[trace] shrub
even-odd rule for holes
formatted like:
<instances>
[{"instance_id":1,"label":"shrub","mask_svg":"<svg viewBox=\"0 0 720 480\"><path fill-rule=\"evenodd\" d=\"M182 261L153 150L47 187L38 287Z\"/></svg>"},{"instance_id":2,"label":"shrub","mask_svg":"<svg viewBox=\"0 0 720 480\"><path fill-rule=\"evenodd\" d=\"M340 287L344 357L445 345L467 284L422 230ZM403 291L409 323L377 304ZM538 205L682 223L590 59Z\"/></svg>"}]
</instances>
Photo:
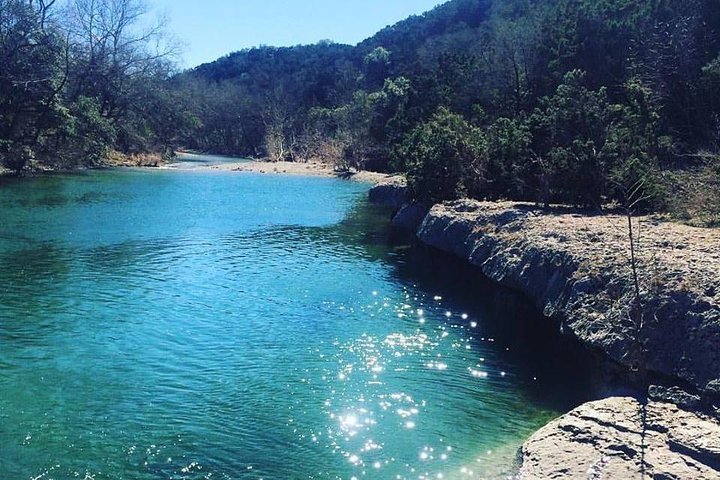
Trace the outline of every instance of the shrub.
<instances>
[{"instance_id":1,"label":"shrub","mask_svg":"<svg viewBox=\"0 0 720 480\"><path fill-rule=\"evenodd\" d=\"M408 171L408 185L411 193L415 199L422 201L436 202L453 199L469 194L475 196L479 195L483 183L486 163L486 149L484 137L481 130L470 125L461 116L441 107L430 120L416 127L406 138L398 152L404 157Z\"/></svg>"}]
</instances>

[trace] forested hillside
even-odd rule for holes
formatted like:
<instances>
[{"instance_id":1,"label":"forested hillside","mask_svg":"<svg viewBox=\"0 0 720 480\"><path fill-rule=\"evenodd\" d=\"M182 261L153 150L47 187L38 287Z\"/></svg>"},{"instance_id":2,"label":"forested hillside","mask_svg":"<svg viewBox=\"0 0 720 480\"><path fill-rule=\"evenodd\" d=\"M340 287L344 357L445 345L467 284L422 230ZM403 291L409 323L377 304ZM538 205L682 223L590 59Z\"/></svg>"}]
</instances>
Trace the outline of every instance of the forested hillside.
<instances>
[{"instance_id":1,"label":"forested hillside","mask_svg":"<svg viewBox=\"0 0 720 480\"><path fill-rule=\"evenodd\" d=\"M702 191L700 202L716 202L711 190L717 189L716 158L720 135L720 3L713 0L678 2L671 0L455 0L387 28L353 48L328 43L287 49L261 48L239 52L185 74L175 82L191 90L198 127L185 143L203 150L303 161L317 157L352 167L407 172L416 197L434 201L462 195L566 202L590 206L642 197L644 207L665 208L671 192ZM677 176L678 169L694 171L691 176Z\"/></svg>"},{"instance_id":2,"label":"forested hillside","mask_svg":"<svg viewBox=\"0 0 720 480\"><path fill-rule=\"evenodd\" d=\"M110 147L126 152L182 146L203 151L296 161L323 160L341 167L404 172L417 199L434 201L463 196L571 203L595 208L612 201L687 215L720 207L717 154L720 147L720 1L703 0L454 0L383 30L355 47L326 42L288 48L261 47L238 52L175 76L164 55L152 52L147 38L132 28L121 28L118 52L112 22L95 35L87 35L89 8L137 7L135 0L73 1L75 14L46 17L47 5L29 0L0 0L0 37L2 41L0 123L3 163L18 170L32 158L86 161Z\"/></svg>"}]
</instances>

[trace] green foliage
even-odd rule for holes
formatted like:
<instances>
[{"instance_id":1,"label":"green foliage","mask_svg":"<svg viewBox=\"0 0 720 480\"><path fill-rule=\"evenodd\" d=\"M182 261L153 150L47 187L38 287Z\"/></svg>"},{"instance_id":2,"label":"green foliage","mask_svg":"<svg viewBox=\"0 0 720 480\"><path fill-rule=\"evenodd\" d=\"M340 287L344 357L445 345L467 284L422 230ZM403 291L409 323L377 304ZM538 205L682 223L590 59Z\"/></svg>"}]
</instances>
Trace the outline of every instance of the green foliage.
<instances>
[{"instance_id":1,"label":"green foliage","mask_svg":"<svg viewBox=\"0 0 720 480\"><path fill-rule=\"evenodd\" d=\"M405 171L412 176L418 198L452 198L462 193L483 198L504 198L567 203L597 208L609 202L625 203L629 187L642 183L645 194L637 208L663 208L665 194L661 183L662 169L682 167L688 157L679 155L701 148L720 149L720 4L713 0L635 2L624 0L454 0L388 28L353 48L326 43L288 49L263 48L239 52L187 74L220 98L212 107L193 110L201 128L187 137L203 139L204 150L268 154L267 141L270 137L288 159L326 158L345 168ZM448 134L460 119L482 139L471 155L448 153L448 176L438 175L436 186L428 172L444 172L440 158L431 152L448 150ZM215 119L225 109L231 114ZM430 142L440 142L433 151ZM256 114L275 110L273 115Z\"/></svg>"},{"instance_id":2,"label":"green foliage","mask_svg":"<svg viewBox=\"0 0 720 480\"><path fill-rule=\"evenodd\" d=\"M43 164L60 166L93 165L103 160L107 151L112 148L130 152L165 149L177 136L174 132L183 127L182 119L186 118L181 102L170 98L180 96L166 87L171 65L166 60L172 49L162 43L161 26L143 25L149 28L141 33L137 28L145 11L141 0L110 0L99 2L72 0L65 2L61 16L55 10L55 2L39 2L28 0L0 0L0 162L19 173Z\"/></svg>"},{"instance_id":3,"label":"green foliage","mask_svg":"<svg viewBox=\"0 0 720 480\"><path fill-rule=\"evenodd\" d=\"M48 132L58 127L63 116L57 113L61 109L60 98L62 83L62 37L57 28L46 22L44 8L23 0L0 0L0 140L4 141L0 149L0 161L6 166L18 172L36 158Z\"/></svg>"},{"instance_id":4,"label":"green foliage","mask_svg":"<svg viewBox=\"0 0 720 480\"><path fill-rule=\"evenodd\" d=\"M110 121L101 114L101 109L97 98L81 97L70 107L70 120L65 126L65 136L66 142L64 150L74 163L91 165L100 163L105 158L110 146L114 145L117 133Z\"/></svg>"},{"instance_id":5,"label":"green foliage","mask_svg":"<svg viewBox=\"0 0 720 480\"><path fill-rule=\"evenodd\" d=\"M488 166L487 164L487 184L484 196L495 198L534 199L532 175L532 164L529 160L534 156L531 149L532 143L532 134L527 122L520 119L499 118L486 128Z\"/></svg>"},{"instance_id":6,"label":"green foliage","mask_svg":"<svg viewBox=\"0 0 720 480\"><path fill-rule=\"evenodd\" d=\"M531 116L529 121L533 134L533 150L536 156L539 200L544 203L561 200L577 204L596 206L601 205L604 188L603 183L607 174L607 166L601 153L606 140L610 122L608 115L609 107L606 90L590 91L585 86L585 73L577 70L568 73L554 95L541 100L541 105Z\"/></svg>"},{"instance_id":7,"label":"green foliage","mask_svg":"<svg viewBox=\"0 0 720 480\"><path fill-rule=\"evenodd\" d=\"M406 159L408 172L408 185L415 198L422 201L436 202L458 198L471 192L478 190L484 176L485 162L485 142L481 131L470 125L459 115L441 107L429 121L418 126L409 134L400 150L400 154Z\"/></svg>"},{"instance_id":8,"label":"green foliage","mask_svg":"<svg viewBox=\"0 0 720 480\"><path fill-rule=\"evenodd\" d=\"M390 65L391 52L381 46L368 53L364 58L363 63L364 79L367 86L376 88L383 84L384 80L387 78Z\"/></svg>"},{"instance_id":9,"label":"green foliage","mask_svg":"<svg viewBox=\"0 0 720 480\"><path fill-rule=\"evenodd\" d=\"M662 205L665 192L660 179L658 155L665 154L671 139L660 135L659 124L660 116L652 98L652 91L639 78L631 78L625 86L626 103L609 106L612 121L602 153L609 170L609 197L624 204L634 203L634 209L647 210ZM638 190L633 200L627 197L634 190Z\"/></svg>"}]
</instances>

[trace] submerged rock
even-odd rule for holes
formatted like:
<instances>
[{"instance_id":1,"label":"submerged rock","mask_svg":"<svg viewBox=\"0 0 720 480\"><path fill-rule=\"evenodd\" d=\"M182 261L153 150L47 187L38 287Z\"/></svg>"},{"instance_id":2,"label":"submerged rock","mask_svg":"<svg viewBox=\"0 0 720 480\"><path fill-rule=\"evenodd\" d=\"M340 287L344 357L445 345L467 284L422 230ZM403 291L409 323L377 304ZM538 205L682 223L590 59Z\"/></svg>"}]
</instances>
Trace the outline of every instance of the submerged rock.
<instances>
[{"instance_id":1,"label":"submerged rock","mask_svg":"<svg viewBox=\"0 0 720 480\"><path fill-rule=\"evenodd\" d=\"M530 438L522 448L522 464L519 476L521 480L574 479L639 479L643 478L675 480L696 479L720 479L720 422L716 419L684 411L669 403L652 402L644 403L629 397L615 397L586 404L550 423Z\"/></svg>"}]
</instances>

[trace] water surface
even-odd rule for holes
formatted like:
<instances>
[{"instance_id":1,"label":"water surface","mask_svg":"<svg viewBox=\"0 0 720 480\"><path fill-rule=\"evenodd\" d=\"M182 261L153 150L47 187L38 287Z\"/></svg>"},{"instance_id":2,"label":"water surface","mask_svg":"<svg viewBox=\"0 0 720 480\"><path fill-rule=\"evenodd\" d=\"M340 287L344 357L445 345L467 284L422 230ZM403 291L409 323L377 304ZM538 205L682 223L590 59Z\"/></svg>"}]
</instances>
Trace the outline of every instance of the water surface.
<instances>
[{"instance_id":1,"label":"water surface","mask_svg":"<svg viewBox=\"0 0 720 480\"><path fill-rule=\"evenodd\" d=\"M123 170L2 182L0 186L0 479L208 479L495 478L506 474L522 441L545 422L584 399L577 369L564 365L552 336L544 340L533 326L543 323L522 299L478 281L455 263L393 239L384 228L387 213L365 205L367 185L330 179L193 171L135 171Z\"/></svg>"}]
</instances>

